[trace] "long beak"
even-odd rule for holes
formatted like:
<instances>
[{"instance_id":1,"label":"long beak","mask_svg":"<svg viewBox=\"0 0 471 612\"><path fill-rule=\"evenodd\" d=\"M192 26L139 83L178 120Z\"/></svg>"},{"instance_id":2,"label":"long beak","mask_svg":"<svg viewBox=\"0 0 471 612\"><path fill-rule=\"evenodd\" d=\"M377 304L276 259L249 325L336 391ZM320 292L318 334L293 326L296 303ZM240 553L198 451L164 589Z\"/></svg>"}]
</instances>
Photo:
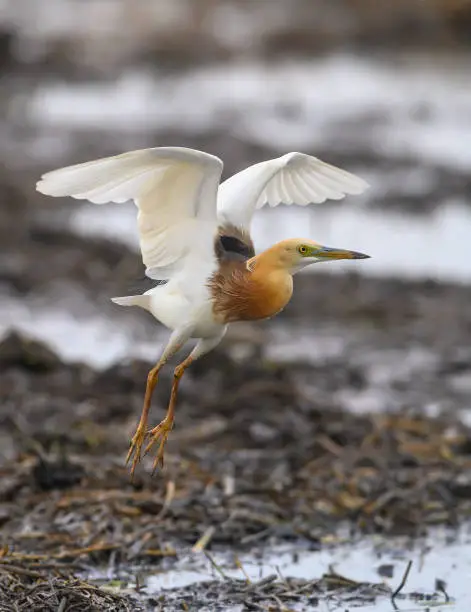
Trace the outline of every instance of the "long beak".
<instances>
[{"instance_id":1,"label":"long beak","mask_svg":"<svg viewBox=\"0 0 471 612\"><path fill-rule=\"evenodd\" d=\"M362 253L353 251L323 246L313 254L315 257L324 258L327 260L346 259L363 259L370 258L370 256Z\"/></svg>"}]
</instances>

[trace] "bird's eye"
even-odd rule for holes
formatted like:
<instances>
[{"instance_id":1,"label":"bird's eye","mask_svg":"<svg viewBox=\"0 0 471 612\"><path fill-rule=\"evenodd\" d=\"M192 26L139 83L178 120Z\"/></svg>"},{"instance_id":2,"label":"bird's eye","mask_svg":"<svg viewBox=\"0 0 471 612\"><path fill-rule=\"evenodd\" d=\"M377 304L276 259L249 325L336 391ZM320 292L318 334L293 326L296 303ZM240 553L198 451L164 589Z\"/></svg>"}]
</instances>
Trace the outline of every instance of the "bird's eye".
<instances>
[{"instance_id":1,"label":"bird's eye","mask_svg":"<svg viewBox=\"0 0 471 612\"><path fill-rule=\"evenodd\" d=\"M302 245L298 247L298 250L300 254L305 255L307 252L307 247L303 245Z\"/></svg>"}]
</instances>

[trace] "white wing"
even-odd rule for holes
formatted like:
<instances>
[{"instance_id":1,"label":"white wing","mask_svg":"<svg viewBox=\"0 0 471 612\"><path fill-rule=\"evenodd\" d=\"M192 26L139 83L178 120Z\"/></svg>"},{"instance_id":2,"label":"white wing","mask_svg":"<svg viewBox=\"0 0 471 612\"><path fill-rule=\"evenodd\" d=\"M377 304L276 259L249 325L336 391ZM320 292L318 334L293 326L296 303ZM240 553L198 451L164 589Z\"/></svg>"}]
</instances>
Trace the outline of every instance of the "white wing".
<instances>
[{"instance_id":1,"label":"white wing","mask_svg":"<svg viewBox=\"0 0 471 612\"><path fill-rule=\"evenodd\" d=\"M182 265L184 257L193 249L199 249L203 246L209 254L217 224L216 211L216 197L223 165L219 158L196 150L174 147L138 150L60 169L45 174L37 184L38 191L50 196L69 196L79 199L85 199L98 204L109 202L122 202L133 199L138 208L138 226L143 261L147 268L146 274L153 278L167 278Z\"/></svg>"},{"instance_id":2,"label":"white wing","mask_svg":"<svg viewBox=\"0 0 471 612\"><path fill-rule=\"evenodd\" d=\"M253 165L228 179L220 185L218 193L218 216L221 221L230 223L248 230L255 210L267 204L273 207L281 203L305 206L311 203L321 203L328 199L340 200L347 194L360 194L369 186L366 182L356 176L309 155L293 152L279 158Z\"/></svg>"}]
</instances>

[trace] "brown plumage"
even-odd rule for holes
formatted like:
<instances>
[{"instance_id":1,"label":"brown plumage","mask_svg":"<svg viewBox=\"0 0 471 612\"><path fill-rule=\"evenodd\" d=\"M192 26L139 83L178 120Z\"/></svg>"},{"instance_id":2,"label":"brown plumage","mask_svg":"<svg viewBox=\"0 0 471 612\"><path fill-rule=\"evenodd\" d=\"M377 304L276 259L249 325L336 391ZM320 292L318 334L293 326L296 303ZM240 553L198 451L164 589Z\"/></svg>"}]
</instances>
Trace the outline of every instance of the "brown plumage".
<instances>
[{"instance_id":1,"label":"brown plumage","mask_svg":"<svg viewBox=\"0 0 471 612\"><path fill-rule=\"evenodd\" d=\"M293 287L292 276L279 254L282 242L256 257L251 237L236 227L220 227L215 246L215 252L220 265L218 270L209 281L209 285L213 299L213 309L216 316L224 323L245 320L256 320L273 316L285 307L292 295Z\"/></svg>"}]
</instances>

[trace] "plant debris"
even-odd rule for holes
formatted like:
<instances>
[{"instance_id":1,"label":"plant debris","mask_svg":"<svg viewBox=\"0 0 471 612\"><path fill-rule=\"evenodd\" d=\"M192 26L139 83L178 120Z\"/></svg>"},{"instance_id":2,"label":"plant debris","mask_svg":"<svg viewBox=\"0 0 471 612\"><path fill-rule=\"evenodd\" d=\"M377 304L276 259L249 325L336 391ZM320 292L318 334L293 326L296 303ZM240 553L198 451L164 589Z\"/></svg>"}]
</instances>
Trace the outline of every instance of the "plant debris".
<instances>
[{"instance_id":1,"label":"plant debris","mask_svg":"<svg viewBox=\"0 0 471 612\"><path fill-rule=\"evenodd\" d=\"M107 589L97 587L82 580L65 578L33 571L0 562L0 612L14 612L49 611L66 612L74 610L78 611L137 612L146 608L135 598L124 596Z\"/></svg>"},{"instance_id":2,"label":"plant debris","mask_svg":"<svg viewBox=\"0 0 471 612\"><path fill-rule=\"evenodd\" d=\"M408 409L395 414L359 415L330 407L326 409L300 394L294 380L304 372L301 364L268 365L256 359L235 363L222 348L193 372L182 391L177 424L170 441L166 469L153 479L148 472L152 457L147 457L132 483L123 461L129 437L141 403L142 387L149 364L137 361L98 372L84 365L68 365L50 357L42 345L11 335L0 346L2 368L2 438L11 455L3 459L1 470L1 537L12 562L31 559L40 563L81 561L91 566L106 563L158 563L176 556L179 546L211 547L219 544L240 549L262 541L306 538L316 543L347 520L352 528L363 532L422 534L427 525L441 524L455 525L471 513L471 431L451 414L431 419ZM155 402L163 409L170 380L168 371L160 380ZM325 374L306 365L311 381ZM43 355L48 367L38 368L39 356Z\"/></svg>"},{"instance_id":3,"label":"plant debris","mask_svg":"<svg viewBox=\"0 0 471 612\"><path fill-rule=\"evenodd\" d=\"M231 579L202 583L173 591L166 591L154 602L162 605L162 610L174 609L203 610L224 610L229 605L242 605L244 610L251 611L262 610L266 612L286 612L303 609L307 606L318 607L320 599L335 603L346 603L352 605L375 601L377 597L389 595L390 589L386 585L355 582L336 574L327 574L318 579L308 580L285 578L272 574L258 581L250 582L242 580Z\"/></svg>"},{"instance_id":4,"label":"plant debris","mask_svg":"<svg viewBox=\"0 0 471 612\"><path fill-rule=\"evenodd\" d=\"M0 612L39 610L70 611L109 610L113 612L156 610L171 612L186 610L209 610L213 612L226 610L228 606L240 606L240 610L274 612L287 612L306 609L306 606L317 607L322 599L335 606L343 604L352 606L371 604L381 598L390 598L393 606L396 598L427 602L449 602L450 598L439 584L436 591L428 594L420 593L399 594L408 578L405 574L399 588L392 592L391 587L384 583L372 583L355 581L339 574L332 569L319 578L308 580L285 577L280 574L271 574L258 580L250 580L244 569L240 567L246 578L242 580L227 576L210 557L223 579L196 583L183 588L163 589L159 595L147 594L145 588L125 589L120 581L112 581L100 587L79 579L66 576L67 572L55 566L44 567L34 570L28 569L35 564L30 559L18 566L0 560Z\"/></svg>"}]
</instances>

